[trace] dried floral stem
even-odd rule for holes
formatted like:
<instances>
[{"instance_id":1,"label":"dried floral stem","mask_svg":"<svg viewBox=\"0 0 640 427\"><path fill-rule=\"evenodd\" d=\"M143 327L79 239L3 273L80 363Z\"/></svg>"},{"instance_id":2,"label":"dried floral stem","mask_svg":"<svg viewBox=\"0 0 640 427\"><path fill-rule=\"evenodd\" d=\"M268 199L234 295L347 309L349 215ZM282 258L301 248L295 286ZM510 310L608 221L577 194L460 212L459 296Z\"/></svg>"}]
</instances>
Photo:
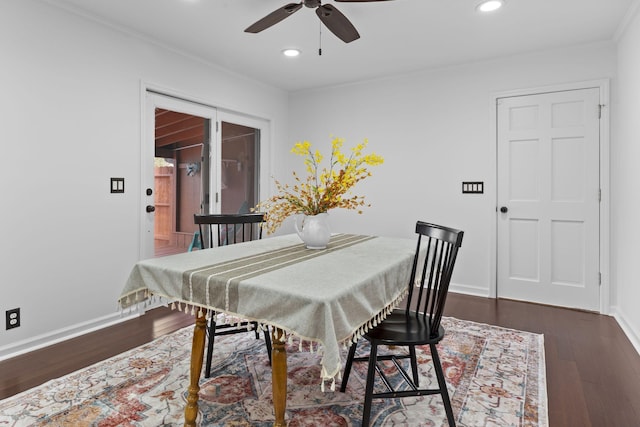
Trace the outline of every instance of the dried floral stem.
<instances>
[{"instance_id":1,"label":"dried floral stem","mask_svg":"<svg viewBox=\"0 0 640 427\"><path fill-rule=\"evenodd\" d=\"M258 204L253 210L265 212L266 229L269 233L273 233L287 217L296 214L316 215L334 208L355 209L360 215L365 204L364 196L348 195L351 189L360 181L371 175L366 166L376 166L383 163L383 158L375 153L362 154L368 143L366 139L361 143L352 148L348 157L341 150L344 144L344 139L335 137L332 141L332 149L328 168L320 168L323 158L319 150L311 152L311 143L307 141L297 142L293 147L291 152L304 158L304 162L308 174L303 180L293 171L295 183L292 187L275 180L278 194Z\"/></svg>"}]
</instances>

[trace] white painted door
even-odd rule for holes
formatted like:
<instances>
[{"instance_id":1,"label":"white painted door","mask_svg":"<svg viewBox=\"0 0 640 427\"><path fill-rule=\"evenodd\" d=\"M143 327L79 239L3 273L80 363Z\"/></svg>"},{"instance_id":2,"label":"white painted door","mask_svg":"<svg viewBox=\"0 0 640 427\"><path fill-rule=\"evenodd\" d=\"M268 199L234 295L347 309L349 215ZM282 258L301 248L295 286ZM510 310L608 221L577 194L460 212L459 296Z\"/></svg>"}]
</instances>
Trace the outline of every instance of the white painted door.
<instances>
[{"instance_id":1,"label":"white painted door","mask_svg":"<svg viewBox=\"0 0 640 427\"><path fill-rule=\"evenodd\" d=\"M498 99L497 111L498 165L498 209L497 214L498 254L497 291L498 297L597 311L599 307L599 151L600 101L598 88L585 89L503 98Z\"/></svg>"},{"instance_id":2,"label":"white painted door","mask_svg":"<svg viewBox=\"0 0 640 427\"><path fill-rule=\"evenodd\" d=\"M193 213L209 210L208 203L209 188L216 188L219 163L209 163L209 157L218 158L211 140L214 134L217 112L215 108L147 91L146 96L145 121L141 163L142 176L141 215L141 238L140 257L143 259L186 251L193 237ZM180 116L169 124L159 122L164 115ZM158 187L165 175L171 175L168 185L161 184L162 189ZM158 137L161 127L164 137ZM166 238L168 232L171 236Z\"/></svg>"}]
</instances>

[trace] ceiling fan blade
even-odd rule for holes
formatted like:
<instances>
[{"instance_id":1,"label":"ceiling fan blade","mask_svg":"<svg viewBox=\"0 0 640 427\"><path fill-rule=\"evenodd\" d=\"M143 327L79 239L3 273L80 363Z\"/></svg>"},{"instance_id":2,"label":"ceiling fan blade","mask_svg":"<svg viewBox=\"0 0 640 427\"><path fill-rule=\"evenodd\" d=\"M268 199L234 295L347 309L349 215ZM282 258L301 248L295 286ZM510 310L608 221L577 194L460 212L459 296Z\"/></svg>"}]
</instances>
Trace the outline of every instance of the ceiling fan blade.
<instances>
[{"instance_id":1,"label":"ceiling fan blade","mask_svg":"<svg viewBox=\"0 0 640 427\"><path fill-rule=\"evenodd\" d=\"M278 9L246 28L244 31L250 33L257 33L262 31L272 26L286 18L296 12L302 7L302 3L290 3Z\"/></svg>"},{"instance_id":2,"label":"ceiling fan blade","mask_svg":"<svg viewBox=\"0 0 640 427\"><path fill-rule=\"evenodd\" d=\"M326 4L316 8L316 14L327 28L336 36L346 43L352 42L360 37L359 33L349 20L340 11L330 4Z\"/></svg>"}]
</instances>

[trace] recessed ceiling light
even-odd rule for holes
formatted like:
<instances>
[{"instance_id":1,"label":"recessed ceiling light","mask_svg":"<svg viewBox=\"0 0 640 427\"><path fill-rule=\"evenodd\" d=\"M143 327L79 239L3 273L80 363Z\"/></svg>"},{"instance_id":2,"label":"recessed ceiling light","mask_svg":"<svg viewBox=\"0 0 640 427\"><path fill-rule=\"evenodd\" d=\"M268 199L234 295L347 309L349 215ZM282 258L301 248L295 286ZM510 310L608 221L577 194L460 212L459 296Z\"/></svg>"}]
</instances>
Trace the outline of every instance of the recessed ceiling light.
<instances>
[{"instance_id":1,"label":"recessed ceiling light","mask_svg":"<svg viewBox=\"0 0 640 427\"><path fill-rule=\"evenodd\" d=\"M282 51L283 54L288 57L295 57L299 55L300 55L300 50L296 49L286 49Z\"/></svg>"},{"instance_id":2,"label":"recessed ceiling light","mask_svg":"<svg viewBox=\"0 0 640 427\"><path fill-rule=\"evenodd\" d=\"M505 1L501 0L487 0L482 2L476 7L478 11L483 12L491 12L496 10L502 7Z\"/></svg>"}]
</instances>

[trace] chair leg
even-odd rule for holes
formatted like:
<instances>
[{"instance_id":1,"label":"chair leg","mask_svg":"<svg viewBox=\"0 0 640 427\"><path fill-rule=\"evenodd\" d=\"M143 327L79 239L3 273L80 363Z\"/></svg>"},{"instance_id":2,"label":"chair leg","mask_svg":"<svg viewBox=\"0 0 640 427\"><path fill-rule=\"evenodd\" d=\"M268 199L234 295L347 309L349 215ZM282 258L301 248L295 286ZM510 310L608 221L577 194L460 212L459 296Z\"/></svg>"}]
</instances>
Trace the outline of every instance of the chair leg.
<instances>
[{"instance_id":1,"label":"chair leg","mask_svg":"<svg viewBox=\"0 0 640 427\"><path fill-rule=\"evenodd\" d=\"M264 333L265 342L267 349L268 353L269 363L271 366L272 362L272 346L269 328L268 327L263 331Z\"/></svg>"},{"instance_id":2,"label":"chair leg","mask_svg":"<svg viewBox=\"0 0 640 427\"><path fill-rule=\"evenodd\" d=\"M439 357L436 347L436 344L430 344L430 348L433 362L441 393L449 426L451 427L455 427L456 425L448 392L445 378L444 374Z\"/></svg>"},{"instance_id":3,"label":"chair leg","mask_svg":"<svg viewBox=\"0 0 640 427\"><path fill-rule=\"evenodd\" d=\"M254 330L255 338L258 339L260 338L258 329L258 325L257 322L251 322L253 330Z\"/></svg>"},{"instance_id":4,"label":"chair leg","mask_svg":"<svg viewBox=\"0 0 640 427\"><path fill-rule=\"evenodd\" d=\"M357 346L357 342L350 347L345 367L341 384L340 391L344 393L346 390L347 384L351 369Z\"/></svg>"},{"instance_id":5,"label":"chair leg","mask_svg":"<svg viewBox=\"0 0 640 427\"><path fill-rule=\"evenodd\" d=\"M413 377L414 384L418 389L419 385L419 378L417 364L417 360L416 355L415 346L411 345L409 348L411 366Z\"/></svg>"},{"instance_id":6,"label":"chair leg","mask_svg":"<svg viewBox=\"0 0 640 427\"><path fill-rule=\"evenodd\" d=\"M370 415L373 397L373 389L375 378L375 370L377 358L377 344L371 342L371 349L368 362L369 364L367 374L365 393L365 397L364 401L363 410L362 427L368 427L370 420Z\"/></svg>"},{"instance_id":7,"label":"chair leg","mask_svg":"<svg viewBox=\"0 0 640 427\"><path fill-rule=\"evenodd\" d=\"M209 323L208 332L208 337L207 352L205 368L205 378L210 378L211 372L212 356L214 344L215 333L216 327L215 316L215 312L213 312Z\"/></svg>"}]
</instances>

